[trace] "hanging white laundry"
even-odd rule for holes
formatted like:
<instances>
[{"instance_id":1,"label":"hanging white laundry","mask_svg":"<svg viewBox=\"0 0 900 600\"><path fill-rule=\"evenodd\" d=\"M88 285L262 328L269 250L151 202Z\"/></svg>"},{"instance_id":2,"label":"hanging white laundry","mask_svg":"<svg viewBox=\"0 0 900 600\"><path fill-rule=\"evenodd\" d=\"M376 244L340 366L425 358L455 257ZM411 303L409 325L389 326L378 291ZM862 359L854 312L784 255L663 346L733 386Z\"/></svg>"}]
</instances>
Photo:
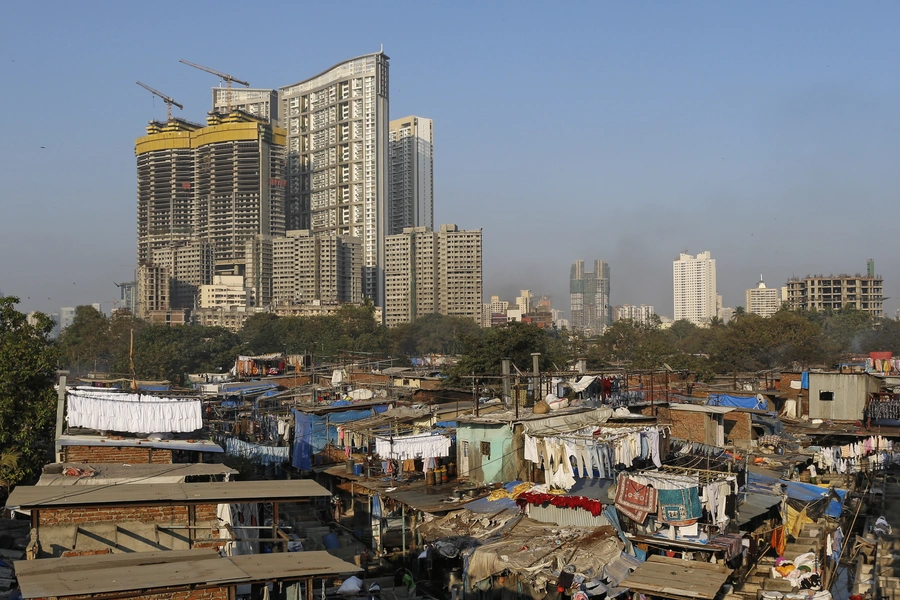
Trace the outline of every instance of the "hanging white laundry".
<instances>
[{"instance_id":1,"label":"hanging white laundry","mask_svg":"<svg viewBox=\"0 0 900 600\"><path fill-rule=\"evenodd\" d=\"M203 427L201 403L200 399L163 397L140 394L122 393L100 390L70 390L67 394L67 423L72 427L83 427L92 429L136 433L165 432L193 432Z\"/></svg>"},{"instance_id":2,"label":"hanging white laundry","mask_svg":"<svg viewBox=\"0 0 900 600\"><path fill-rule=\"evenodd\" d=\"M422 435L405 436L393 438L393 442L388 438L376 438L376 453L383 458L390 458L400 460L434 457L448 457L451 441L448 436L426 434Z\"/></svg>"}]
</instances>

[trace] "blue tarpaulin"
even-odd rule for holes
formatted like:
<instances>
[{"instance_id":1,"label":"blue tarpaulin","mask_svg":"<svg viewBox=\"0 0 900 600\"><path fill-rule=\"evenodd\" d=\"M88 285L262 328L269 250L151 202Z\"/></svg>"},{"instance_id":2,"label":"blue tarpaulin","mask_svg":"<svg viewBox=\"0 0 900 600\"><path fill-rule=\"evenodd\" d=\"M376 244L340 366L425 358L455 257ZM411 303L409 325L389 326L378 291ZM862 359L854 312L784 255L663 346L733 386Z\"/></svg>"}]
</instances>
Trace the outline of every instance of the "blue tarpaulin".
<instances>
[{"instance_id":1,"label":"blue tarpaulin","mask_svg":"<svg viewBox=\"0 0 900 600\"><path fill-rule=\"evenodd\" d=\"M355 421L375 415L387 410L387 405L379 405L370 408L330 413L326 415L314 415L293 409L293 413L295 417L295 436L292 463L294 467L303 470L311 470L312 455L323 451L330 440L337 442L337 424Z\"/></svg>"},{"instance_id":2,"label":"blue tarpaulin","mask_svg":"<svg viewBox=\"0 0 900 600\"><path fill-rule=\"evenodd\" d=\"M797 500L806 503L814 502L831 495L831 489L817 486L812 484L782 479L750 471L748 477L747 492L779 493L781 484L787 485L785 491L789 499ZM840 502L833 497L824 513L827 517L837 518L841 517L843 501L847 490L834 488L834 492L839 496Z\"/></svg>"},{"instance_id":3,"label":"blue tarpaulin","mask_svg":"<svg viewBox=\"0 0 900 600\"><path fill-rule=\"evenodd\" d=\"M801 375L801 388L804 389L809 389L809 372L802 372Z\"/></svg>"},{"instance_id":4,"label":"blue tarpaulin","mask_svg":"<svg viewBox=\"0 0 900 600\"><path fill-rule=\"evenodd\" d=\"M727 394L709 394L707 405L712 406L736 407L761 410L767 410L767 401L758 399L757 396L735 396Z\"/></svg>"}]
</instances>

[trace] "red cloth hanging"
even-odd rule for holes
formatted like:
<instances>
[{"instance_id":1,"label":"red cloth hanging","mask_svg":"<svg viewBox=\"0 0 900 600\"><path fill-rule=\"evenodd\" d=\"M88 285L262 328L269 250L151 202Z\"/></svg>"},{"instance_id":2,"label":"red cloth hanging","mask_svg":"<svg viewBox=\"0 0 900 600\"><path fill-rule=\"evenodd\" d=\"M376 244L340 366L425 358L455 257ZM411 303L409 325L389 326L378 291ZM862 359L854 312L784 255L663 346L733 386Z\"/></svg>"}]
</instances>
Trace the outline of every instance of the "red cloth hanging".
<instances>
[{"instance_id":1,"label":"red cloth hanging","mask_svg":"<svg viewBox=\"0 0 900 600\"><path fill-rule=\"evenodd\" d=\"M525 492L517 497L516 502L518 506L523 507L527 504L531 504L540 506L547 504L562 508L578 508L586 510L596 517L601 514L603 507L599 501L579 496L555 495L553 494Z\"/></svg>"}]
</instances>

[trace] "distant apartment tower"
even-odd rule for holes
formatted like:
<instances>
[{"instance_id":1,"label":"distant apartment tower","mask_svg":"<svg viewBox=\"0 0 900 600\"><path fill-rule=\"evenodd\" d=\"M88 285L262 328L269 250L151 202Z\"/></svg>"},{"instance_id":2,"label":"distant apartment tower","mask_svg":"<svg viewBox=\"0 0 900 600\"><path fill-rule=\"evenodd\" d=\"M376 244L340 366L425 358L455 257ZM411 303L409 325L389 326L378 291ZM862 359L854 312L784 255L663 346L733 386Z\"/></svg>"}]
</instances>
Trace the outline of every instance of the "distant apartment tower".
<instances>
[{"instance_id":1,"label":"distant apartment tower","mask_svg":"<svg viewBox=\"0 0 900 600\"><path fill-rule=\"evenodd\" d=\"M593 263L593 272L585 271L584 260L576 260L570 270L570 290L571 324L572 328L593 335L601 334L612 322L611 308L609 303L610 293L610 266L604 261L596 259Z\"/></svg>"},{"instance_id":2,"label":"distant apartment tower","mask_svg":"<svg viewBox=\"0 0 900 600\"><path fill-rule=\"evenodd\" d=\"M218 87L212 89L212 100L213 112L227 114L234 110L238 110L263 119L275 126L280 126L278 96L276 90L268 89L258 89L224 88Z\"/></svg>"},{"instance_id":3,"label":"distant apartment tower","mask_svg":"<svg viewBox=\"0 0 900 600\"><path fill-rule=\"evenodd\" d=\"M745 293L745 312L749 314L754 314L764 317L769 317L775 314L779 309L781 305L781 297L780 290L776 288L767 288L760 274L760 280L756 287L747 289Z\"/></svg>"},{"instance_id":4,"label":"distant apartment tower","mask_svg":"<svg viewBox=\"0 0 900 600\"><path fill-rule=\"evenodd\" d=\"M517 308L521 311L523 315L531 313L534 308L532 305L533 297L531 290L520 290L520 295L516 299Z\"/></svg>"},{"instance_id":5,"label":"distant apartment tower","mask_svg":"<svg viewBox=\"0 0 900 600\"><path fill-rule=\"evenodd\" d=\"M170 272L168 267L146 263L138 266L137 272L138 306L137 316L142 319L149 319L154 312L165 312L171 310L170 297Z\"/></svg>"},{"instance_id":6,"label":"distant apartment tower","mask_svg":"<svg viewBox=\"0 0 900 600\"><path fill-rule=\"evenodd\" d=\"M870 259L867 265L867 272L865 276L859 274L853 275L842 274L825 276L821 275L809 276L803 279L795 278L787 281L787 303L790 308L814 311L838 310L844 307L849 307L869 313L873 317L883 317L883 278L875 274L874 261Z\"/></svg>"},{"instance_id":7,"label":"distant apartment tower","mask_svg":"<svg viewBox=\"0 0 900 600\"><path fill-rule=\"evenodd\" d=\"M624 304L626 305L616 306L614 312L616 321L629 320L641 325L648 325L652 324L655 311L653 306L644 304L636 305Z\"/></svg>"},{"instance_id":8,"label":"distant apartment tower","mask_svg":"<svg viewBox=\"0 0 900 600\"><path fill-rule=\"evenodd\" d=\"M384 240L387 231L389 160L388 79L389 59L382 51L341 62L313 78L280 89L280 117L287 130L287 228L291 230L310 230L312 234L353 237L362 240L364 273L363 292L382 307Z\"/></svg>"},{"instance_id":9,"label":"distant apartment tower","mask_svg":"<svg viewBox=\"0 0 900 600\"><path fill-rule=\"evenodd\" d=\"M699 253L696 257L685 253L681 253L678 260L673 261L674 315L675 320L686 320L697 325L708 324L712 318L717 317L716 264L709 251Z\"/></svg>"},{"instance_id":10,"label":"distant apartment tower","mask_svg":"<svg viewBox=\"0 0 900 600\"><path fill-rule=\"evenodd\" d=\"M126 311L134 315L137 313L137 281L135 281L116 283L116 285L120 291L120 299L117 308L120 311Z\"/></svg>"},{"instance_id":11,"label":"distant apartment tower","mask_svg":"<svg viewBox=\"0 0 900 600\"><path fill-rule=\"evenodd\" d=\"M197 307L197 297L200 287L212 283L215 270L214 254L212 245L206 242L172 244L166 247L154 249L151 255L150 264L165 268L169 282L168 287L169 309L191 309Z\"/></svg>"},{"instance_id":12,"label":"distant apartment tower","mask_svg":"<svg viewBox=\"0 0 900 600\"><path fill-rule=\"evenodd\" d=\"M497 325L504 324L507 322L506 314L509 307L509 302L500 300L499 296L493 295L489 303L485 303L483 306L482 327L491 327L495 325L494 320L497 319Z\"/></svg>"},{"instance_id":13,"label":"distant apartment tower","mask_svg":"<svg viewBox=\"0 0 900 600\"><path fill-rule=\"evenodd\" d=\"M405 227L424 227L433 228L433 120L415 116L411 116L390 121L389 129L391 181L389 235L401 233Z\"/></svg>"},{"instance_id":14,"label":"distant apartment tower","mask_svg":"<svg viewBox=\"0 0 900 600\"><path fill-rule=\"evenodd\" d=\"M74 321L76 313L76 307L61 307L59 314L59 330L62 331L71 325Z\"/></svg>"},{"instance_id":15,"label":"distant apartment tower","mask_svg":"<svg viewBox=\"0 0 900 600\"><path fill-rule=\"evenodd\" d=\"M478 323L483 322L482 291L482 230L459 230L455 224L444 225L436 232L427 227L406 228L403 232L386 238L385 266L385 323L390 326L413 321L428 314L438 314L468 318Z\"/></svg>"},{"instance_id":16,"label":"distant apartment tower","mask_svg":"<svg viewBox=\"0 0 900 600\"><path fill-rule=\"evenodd\" d=\"M228 114L210 113L205 127L174 119L165 123L151 122L147 129L147 135L136 140L135 147L138 177L138 261L140 265L150 261L154 250L188 242L207 242L212 245L217 274L243 275L245 242L257 235L283 235L285 227L284 131L269 124L266 119L254 117L239 111Z\"/></svg>"},{"instance_id":17,"label":"distant apartment tower","mask_svg":"<svg viewBox=\"0 0 900 600\"><path fill-rule=\"evenodd\" d=\"M272 300L274 305L301 305L316 302L339 303L357 303L362 301L362 256L361 241L355 238L332 235L313 236L308 230L288 231L285 236L273 238L271 242L272 266Z\"/></svg>"}]
</instances>

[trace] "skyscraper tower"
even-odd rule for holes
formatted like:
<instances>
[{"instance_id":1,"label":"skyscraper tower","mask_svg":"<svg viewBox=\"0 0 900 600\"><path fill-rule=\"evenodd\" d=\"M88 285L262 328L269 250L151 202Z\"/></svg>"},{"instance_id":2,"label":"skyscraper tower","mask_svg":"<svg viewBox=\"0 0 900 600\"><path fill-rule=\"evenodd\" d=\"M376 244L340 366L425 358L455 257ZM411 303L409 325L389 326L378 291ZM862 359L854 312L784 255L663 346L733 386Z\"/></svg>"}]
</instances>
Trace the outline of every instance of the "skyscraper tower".
<instances>
[{"instance_id":1,"label":"skyscraper tower","mask_svg":"<svg viewBox=\"0 0 900 600\"><path fill-rule=\"evenodd\" d=\"M147 135L137 140L135 146L137 166L137 197L138 264L150 262L152 250L166 247L172 244L191 241L195 229L195 219L193 185L195 157L191 142L191 134L203 126L180 119L173 118L165 122L151 121L146 129Z\"/></svg>"},{"instance_id":2,"label":"skyscraper tower","mask_svg":"<svg viewBox=\"0 0 900 600\"><path fill-rule=\"evenodd\" d=\"M711 258L711 253L708 251L699 253L696 257L682 252L679 258L673 262L674 306L674 320L687 320L697 325L707 324L712 318L717 316L716 265L716 260Z\"/></svg>"},{"instance_id":3,"label":"skyscraper tower","mask_svg":"<svg viewBox=\"0 0 900 600\"><path fill-rule=\"evenodd\" d=\"M390 235L401 233L405 227L424 227L433 228L433 120L421 117L411 116L390 121L391 194L390 199Z\"/></svg>"},{"instance_id":4,"label":"skyscraper tower","mask_svg":"<svg viewBox=\"0 0 900 600\"><path fill-rule=\"evenodd\" d=\"M235 110L228 114L210 113L206 127L172 118L167 123L151 122L146 135L135 141L138 179L138 263L167 269L173 308L192 308L198 286L211 283L212 274L245 275L247 241L257 237L283 235L285 230L284 130L272 126L267 119Z\"/></svg>"},{"instance_id":5,"label":"skyscraper tower","mask_svg":"<svg viewBox=\"0 0 900 600\"><path fill-rule=\"evenodd\" d=\"M388 228L388 84L389 58L382 51L341 62L313 78L280 89L280 118L287 131L287 230L309 229L314 235L351 236L362 240L363 262L363 293L383 307L384 238Z\"/></svg>"},{"instance_id":6,"label":"skyscraper tower","mask_svg":"<svg viewBox=\"0 0 900 600\"><path fill-rule=\"evenodd\" d=\"M583 260L578 260L573 263L570 272L570 297L572 318L571 325L574 329L582 330L591 335L600 335L605 328L611 324L610 289L610 269L607 262L600 260L595 260L593 264L593 272L585 272Z\"/></svg>"}]
</instances>

